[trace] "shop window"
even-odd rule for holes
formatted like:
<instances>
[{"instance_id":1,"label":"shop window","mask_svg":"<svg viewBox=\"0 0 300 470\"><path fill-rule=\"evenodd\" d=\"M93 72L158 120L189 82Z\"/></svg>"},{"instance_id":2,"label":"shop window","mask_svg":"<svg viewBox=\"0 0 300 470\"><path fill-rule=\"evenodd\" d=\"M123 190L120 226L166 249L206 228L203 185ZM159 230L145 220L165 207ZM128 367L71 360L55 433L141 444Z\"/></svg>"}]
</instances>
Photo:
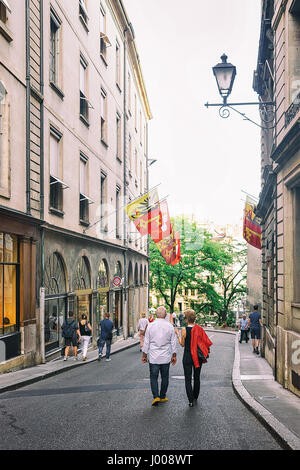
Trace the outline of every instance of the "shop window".
<instances>
[{"instance_id":1,"label":"shop window","mask_svg":"<svg viewBox=\"0 0 300 470\"><path fill-rule=\"evenodd\" d=\"M18 259L19 258L18 251L18 238L14 235L0 233L0 335L4 335L18 331L19 324L18 313L18 294L19 290L18 273L19 266Z\"/></svg>"},{"instance_id":2,"label":"shop window","mask_svg":"<svg viewBox=\"0 0 300 470\"><path fill-rule=\"evenodd\" d=\"M60 347L62 335L62 325L66 317L67 296L66 279L64 264L62 258L59 253L55 252L48 259L45 266L45 321L44 326L45 348L45 352L48 353Z\"/></svg>"},{"instance_id":3,"label":"shop window","mask_svg":"<svg viewBox=\"0 0 300 470\"><path fill-rule=\"evenodd\" d=\"M300 187L295 187L294 204L294 300L296 303L300 303Z\"/></svg>"}]
</instances>

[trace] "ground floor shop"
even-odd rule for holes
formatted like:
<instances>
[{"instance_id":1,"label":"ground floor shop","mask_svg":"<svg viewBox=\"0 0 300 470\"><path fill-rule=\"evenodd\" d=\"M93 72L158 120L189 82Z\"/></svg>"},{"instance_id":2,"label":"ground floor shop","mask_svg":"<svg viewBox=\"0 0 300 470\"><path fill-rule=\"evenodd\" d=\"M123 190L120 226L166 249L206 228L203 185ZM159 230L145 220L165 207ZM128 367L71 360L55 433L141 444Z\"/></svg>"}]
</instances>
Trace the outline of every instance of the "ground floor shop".
<instances>
[{"instance_id":1,"label":"ground floor shop","mask_svg":"<svg viewBox=\"0 0 300 470\"><path fill-rule=\"evenodd\" d=\"M72 310L77 321L81 320L83 314L87 315L92 328L92 340L91 345L95 346L99 333L99 324L108 311L114 324L113 340L135 334L138 319L143 311L147 311L148 285L148 262L147 257L134 251L125 253L123 247L84 238L59 233L51 229L45 229L44 244L44 257L45 261L44 278L45 295L44 304L44 329L45 359L50 360L54 357L63 354L62 324ZM114 283L115 279L121 280L120 284Z\"/></svg>"},{"instance_id":2,"label":"ground floor shop","mask_svg":"<svg viewBox=\"0 0 300 470\"><path fill-rule=\"evenodd\" d=\"M38 344L37 333L39 326L37 319L36 289L37 285L36 272L36 258L39 245L39 233L38 222L34 219L20 213L16 213L6 210L1 210L0 217L0 373L15 368L33 364L38 356Z\"/></svg>"}]
</instances>

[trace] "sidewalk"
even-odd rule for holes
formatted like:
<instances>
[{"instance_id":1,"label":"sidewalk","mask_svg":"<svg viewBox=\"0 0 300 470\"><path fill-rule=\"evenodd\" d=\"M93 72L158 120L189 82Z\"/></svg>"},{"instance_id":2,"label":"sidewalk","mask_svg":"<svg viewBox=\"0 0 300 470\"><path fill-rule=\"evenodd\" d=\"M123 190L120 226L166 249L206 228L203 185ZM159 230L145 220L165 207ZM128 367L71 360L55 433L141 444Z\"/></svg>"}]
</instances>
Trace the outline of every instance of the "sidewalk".
<instances>
[{"instance_id":1,"label":"sidewalk","mask_svg":"<svg viewBox=\"0 0 300 470\"><path fill-rule=\"evenodd\" d=\"M79 367L91 362L96 361L98 357L98 349L88 351L87 360L83 362L81 352L79 355L79 360L75 361L71 356L67 361L63 361L63 357L40 365L12 372L5 373L0 375L0 393L16 389L44 379L71 369L75 367ZM121 339L112 344L111 349L111 355L124 350L130 348L139 344L139 337L137 336L131 339L131 337L125 340Z\"/></svg>"},{"instance_id":2,"label":"sidewalk","mask_svg":"<svg viewBox=\"0 0 300 470\"><path fill-rule=\"evenodd\" d=\"M238 396L260 421L264 423L267 427L281 442L285 448L296 450L300 450L300 399L291 392L283 388L279 383L274 380L272 369L264 358L253 353L251 339L247 344L244 342L240 344L238 340L238 336L236 333L235 355L235 359L232 376L232 381L234 389Z\"/></svg>"}]
</instances>

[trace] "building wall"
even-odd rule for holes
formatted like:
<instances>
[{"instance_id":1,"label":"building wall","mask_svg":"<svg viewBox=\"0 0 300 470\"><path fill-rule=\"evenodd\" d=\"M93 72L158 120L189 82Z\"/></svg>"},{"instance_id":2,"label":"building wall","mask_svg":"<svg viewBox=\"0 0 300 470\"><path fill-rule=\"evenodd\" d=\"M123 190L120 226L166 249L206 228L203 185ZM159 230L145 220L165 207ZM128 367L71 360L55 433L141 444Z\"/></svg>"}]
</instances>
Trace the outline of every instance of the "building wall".
<instances>
[{"instance_id":1,"label":"building wall","mask_svg":"<svg viewBox=\"0 0 300 470\"><path fill-rule=\"evenodd\" d=\"M299 284L299 253L298 249L299 239L299 205L297 197L300 186L300 135L298 123L300 109L299 102L300 83L299 64L300 5L298 1L289 0L285 1L274 0L274 13L271 23L274 40L274 96L276 104L272 150L270 156L270 167L265 173L266 177L262 182L262 191L259 205L263 214L264 239L263 256L264 284L264 316L265 324L263 341L265 356L273 367L276 379L284 386L300 396L300 367L298 358L300 329ZM267 272L268 256L269 262L274 264L270 271L273 276L269 280ZM268 251L267 242L273 237L272 252ZM275 187L272 187L270 175L275 179ZM265 5L270 2L264 1L263 6L263 14ZM266 39L261 38L262 43L266 45ZM261 54L259 61L264 61Z\"/></svg>"},{"instance_id":2,"label":"building wall","mask_svg":"<svg viewBox=\"0 0 300 470\"><path fill-rule=\"evenodd\" d=\"M22 295L20 302L21 358L5 364L1 370L33 364L60 353L59 330L48 332L57 334L54 348L45 350L44 323L43 312L46 307L53 323L60 308L64 316L73 309L80 313L83 309L76 307L77 297L82 296L82 306L90 310L96 334L99 310L97 302L99 292L108 296L107 309L117 316L115 336L122 337L134 334L139 313L148 308L148 271L147 242L128 221L123 207L148 189L148 145L147 122L152 118L132 27L121 0L85 1L85 9L78 0L23 0L16 11L15 2L11 2L11 11L5 24L0 23L0 81L6 86L5 103L1 103L1 111L5 110L4 117L6 168L0 179L0 209L21 213L24 220L24 238L33 233L30 244L20 243L22 274L25 266L32 273L30 285L26 276L21 276ZM80 220L81 179L81 155L84 155L86 172L84 200L88 202L88 218L84 221ZM80 285L74 290L78 275L78 266L84 255L89 272L90 280L87 290ZM100 262L104 259L108 263L108 285L101 291L97 283ZM59 278L56 289L47 270L56 269L52 262L60 266L65 285ZM119 266L123 284L119 289L112 286L113 277ZM105 134L102 125L103 112L101 89L106 97ZM55 138L59 158L54 159L52 134ZM40 286L46 290L46 300L40 304ZM101 195L101 174L106 176L105 189ZM105 36L100 26L103 13L105 17ZM53 160L57 162L57 174L53 174ZM85 69L85 81L80 64L82 59ZM0 232L7 229L7 223L0 225ZM80 99L83 85L85 100ZM31 230L26 226L31 224L35 228ZM104 42L107 46L103 53Z\"/></svg>"}]
</instances>

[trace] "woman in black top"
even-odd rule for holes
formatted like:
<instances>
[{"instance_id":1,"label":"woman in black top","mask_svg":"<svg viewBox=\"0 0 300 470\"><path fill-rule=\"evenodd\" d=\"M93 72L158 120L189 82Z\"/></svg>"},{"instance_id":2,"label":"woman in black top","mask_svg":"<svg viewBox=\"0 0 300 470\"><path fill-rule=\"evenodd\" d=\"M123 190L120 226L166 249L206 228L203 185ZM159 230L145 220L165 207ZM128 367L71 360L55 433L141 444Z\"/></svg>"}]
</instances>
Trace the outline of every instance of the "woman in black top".
<instances>
[{"instance_id":1,"label":"woman in black top","mask_svg":"<svg viewBox=\"0 0 300 470\"><path fill-rule=\"evenodd\" d=\"M200 375L202 364L201 362L199 367L195 368L191 352L191 337L192 329L195 325L196 313L192 310L187 310L185 313L185 318L188 323L187 328L182 328L180 338L178 329L174 329L176 334L179 342L182 347L184 347L183 362L184 373L185 379L185 383L186 391L190 407L194 407L194 401L197 401L200 391ZM192 371L194 376L194 385L192 388Z\"/></svg>"},{"instance_id":2,"label":"woman in black top","mask_svg":"<svg viewBox=\"0 0 300 470\"><path fill-rule=\"evenodd\" d=\"M81 321L79 322L79 326L81 341L83 357L83 361L85 361L87 357L87 352L89 343L91 336L92 328L90 324L87 319L87 316L83 313Z\"/></svg>"}]
</instances>

